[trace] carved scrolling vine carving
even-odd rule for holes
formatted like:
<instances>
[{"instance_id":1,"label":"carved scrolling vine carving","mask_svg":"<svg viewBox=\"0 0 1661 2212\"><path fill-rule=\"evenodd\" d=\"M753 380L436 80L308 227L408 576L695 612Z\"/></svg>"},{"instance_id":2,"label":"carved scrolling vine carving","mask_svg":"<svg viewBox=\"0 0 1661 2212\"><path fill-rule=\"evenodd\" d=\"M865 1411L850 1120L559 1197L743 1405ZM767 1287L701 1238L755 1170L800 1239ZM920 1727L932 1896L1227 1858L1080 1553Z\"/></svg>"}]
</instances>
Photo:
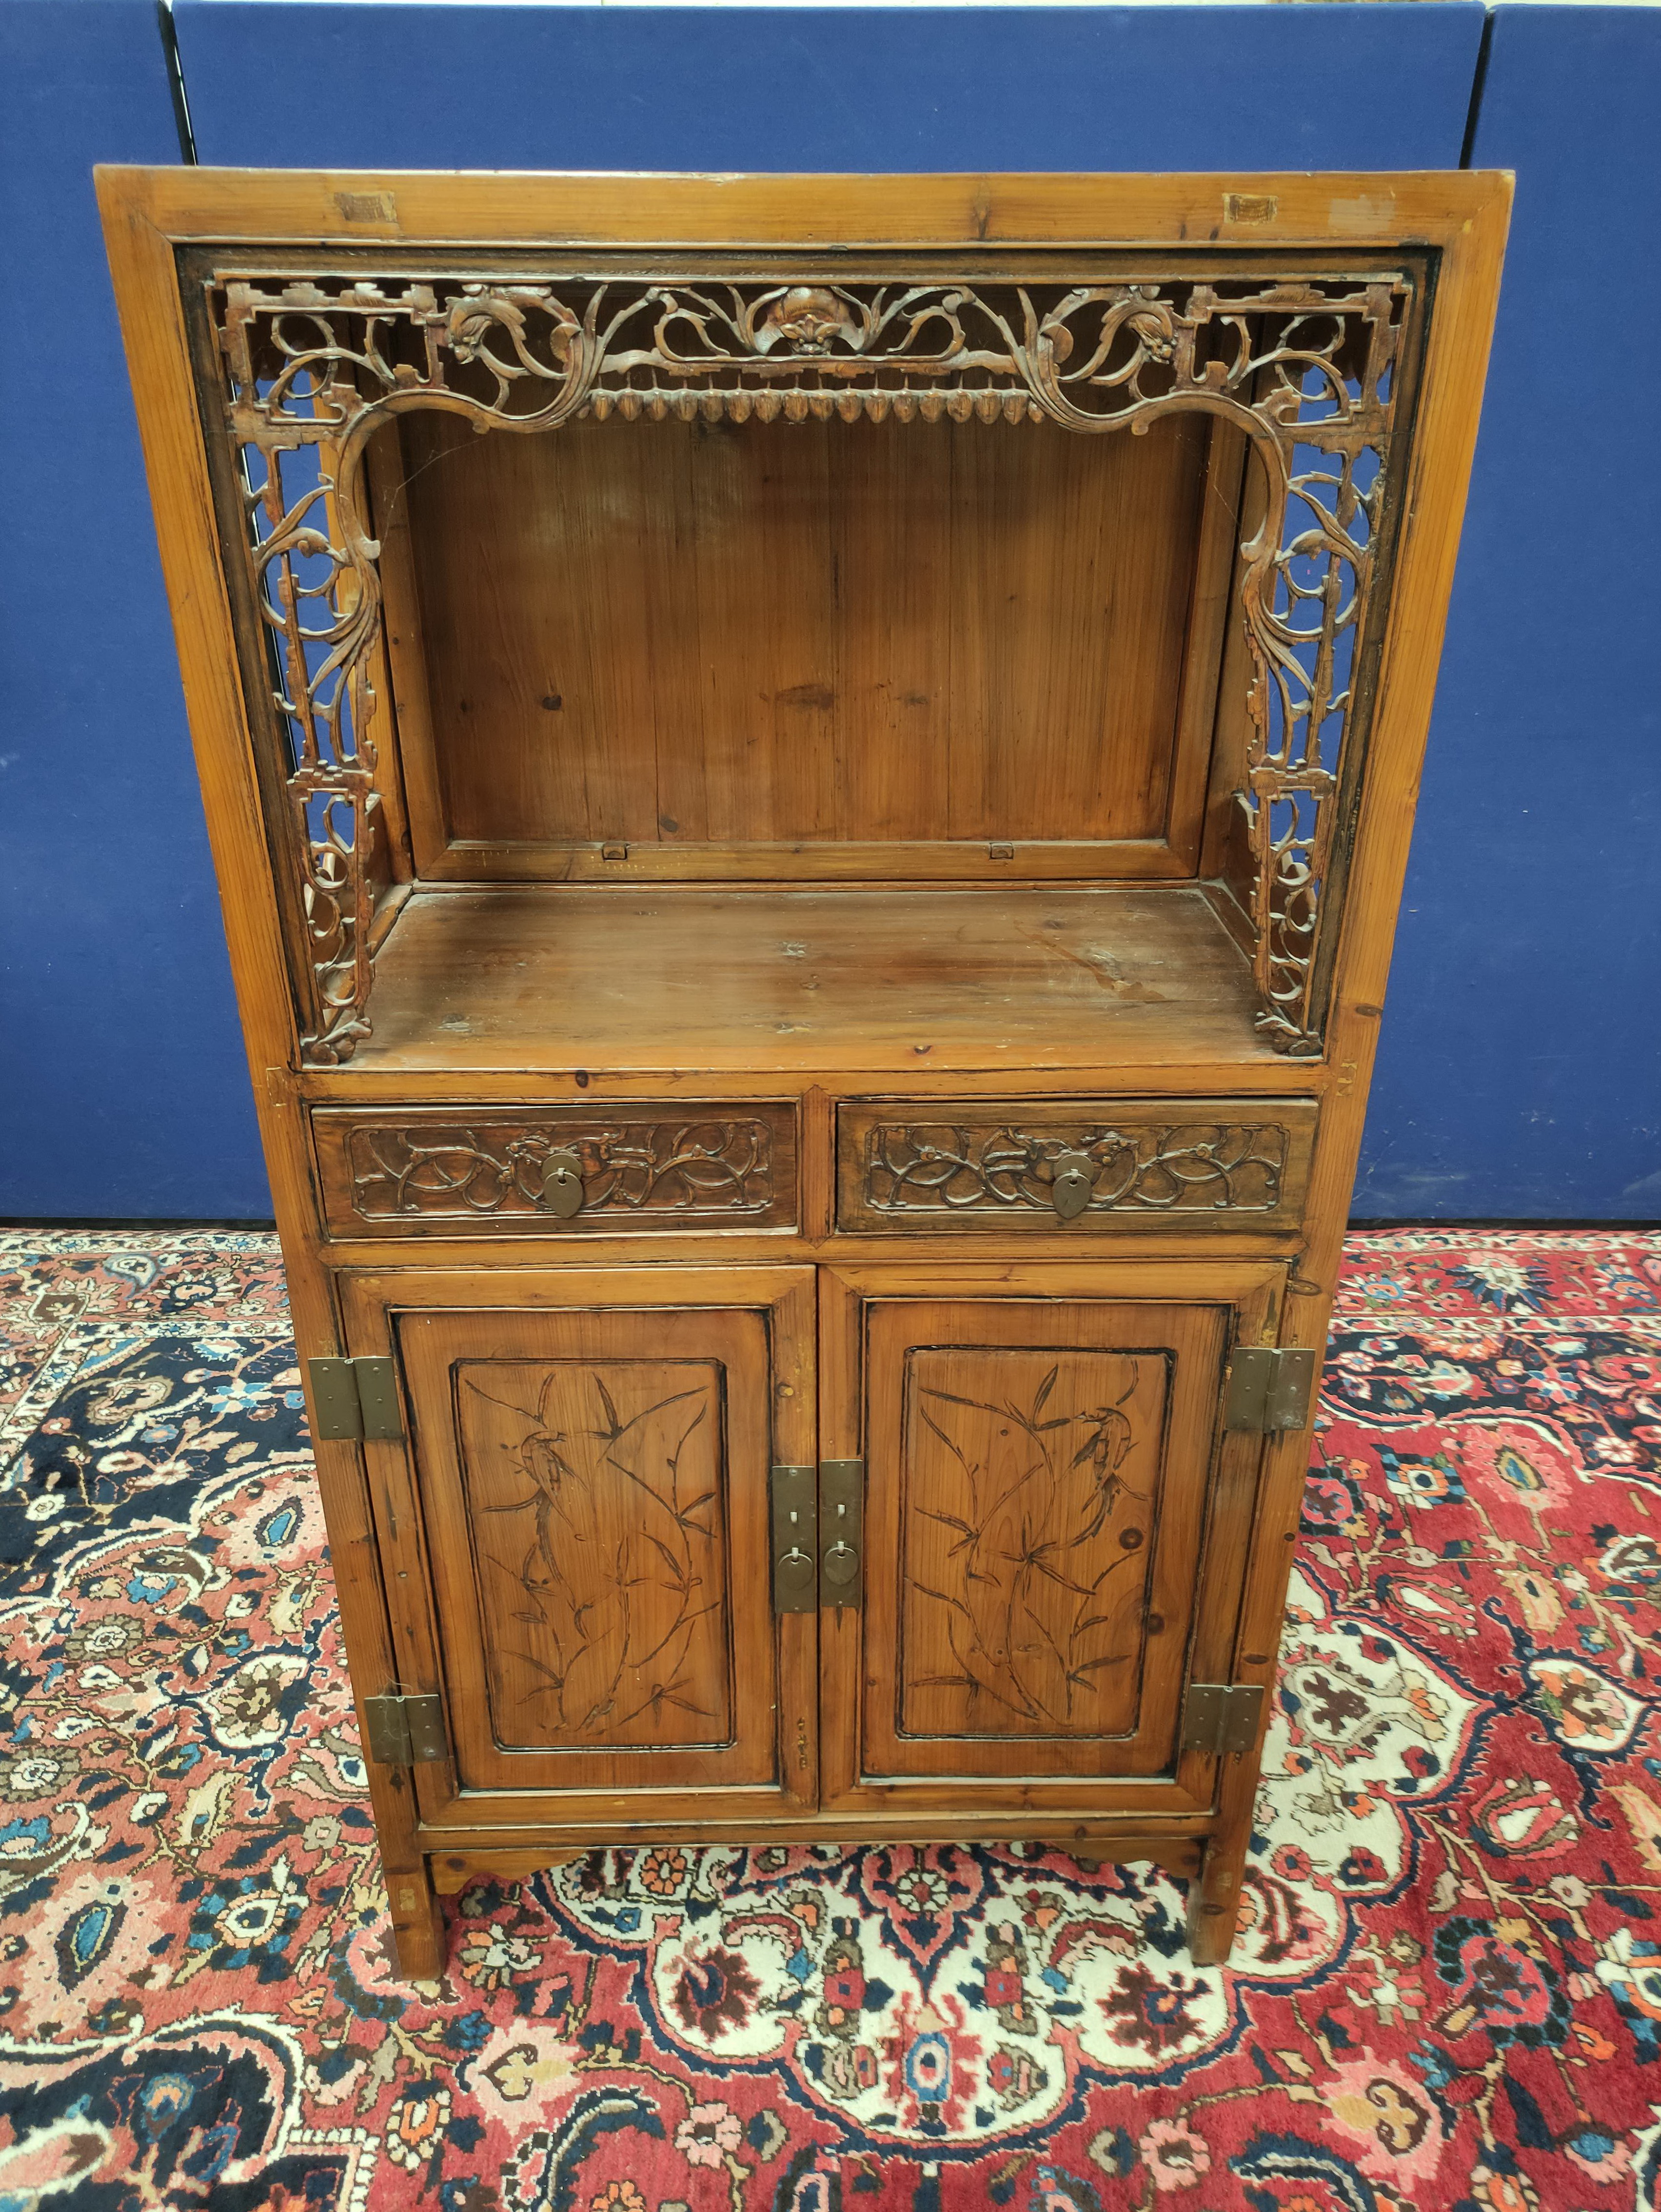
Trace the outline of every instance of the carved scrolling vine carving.
<instances>
[{"instance_id":1,"label":"carved scrolling vine carving","mask_svg":"<svg viewBox=\"0 0 1661 2212\"><path fill-rule=\"evenodd\" d=\"M1082 1154L1093 1166L1089 1210L1179 1213L1206 1211L1272 1212L1280 1206L1288 1150L1287 1132L1275 1124L1162 1124L1116 1127L1098 1123L1034 1130L1010 1125L984 1128L882 1122L869 1131L865 1185L869 1204L877 1211L902 1216L1025 1210L1050 1213L1056 1159Z\"/></svg>"},{"instance_id":2,"label":"carved scrolling vine carving","mask_svg":"<svg viewBox=\"0 0 1661 2212\"><path fill-rule=\"evenodd\" d=\"M366 440L392 413L419 407L450 410L484 428L545 431L578 416L1046 421L1084 434L1141 430L1172 410L1201 409L1238 426L1265 465L1266 511L1241 549L1240 611L1256 668L1243 802L1252 855L1260 1024L1281 1050L1319 1052L1315 961L1323 890L1332 866L1339 774L1387 478L1396 356L1410 289L1406 277L1098 283L781 283L624 279L294 281L218 280L208 289L228 385L228 428L243 457L256 589L277 647L277 706L290 735L289 791L306 869L306 907L316 990L303 1047L311 1063L344 1060L368 1030L375 760L370 669L381 619L377 546L365 527L360 472Z\"/></svg>"},{"instance_id":3,"label":"carved scrolling vine carving","mask_svg":"<svg viewBox=\"0 0 1661 2212\"><path fill-rule=\"evenodd\" d=\"M539 1125L533 1122L459 1123L437 1127L370 1124L352 1129L349 1146L353 1206L361 1217L373 1221L403 1216L533 1216L545 1222L544 1172L550 1152L557 1146L575 1152L581 1164L585 1218L615 1213L697 1217L765 1214L776 1198L770 1127L762 1121L739 1120L726 1122Z\"/></svg>"}]
</instances>

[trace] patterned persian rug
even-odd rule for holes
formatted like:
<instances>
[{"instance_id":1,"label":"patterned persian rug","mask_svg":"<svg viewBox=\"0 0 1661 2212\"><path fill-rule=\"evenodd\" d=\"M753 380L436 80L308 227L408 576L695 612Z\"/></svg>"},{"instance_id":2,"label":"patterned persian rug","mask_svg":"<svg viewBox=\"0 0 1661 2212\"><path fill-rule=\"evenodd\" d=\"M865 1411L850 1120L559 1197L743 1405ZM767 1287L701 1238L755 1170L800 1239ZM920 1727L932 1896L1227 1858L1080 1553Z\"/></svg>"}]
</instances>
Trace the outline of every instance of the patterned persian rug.
<instances>
[{"instance_id":1,"label":"patterned persian rug","mask_svg":"<svg viewBox=\"0 0 1661 2212\"><path fill-rule=\"evenodd\" d=\"M1661 2158L1661 1237L1411 1232L1355 1239L1321 1415L1243 1937L1230 1971L1189 1966L1175 1883L1028 1848L606 1851L516 1888L478 1887L453 1905L450 1978L438 1990L400 1986L382 1954L382 1899L274 1243L260 1235L205 1232L0 1238L6 1362L0 1415L0 2212L211 2208L213 2212L1595 2212L1655 2202Z\"/></svg>"}]
</instances>

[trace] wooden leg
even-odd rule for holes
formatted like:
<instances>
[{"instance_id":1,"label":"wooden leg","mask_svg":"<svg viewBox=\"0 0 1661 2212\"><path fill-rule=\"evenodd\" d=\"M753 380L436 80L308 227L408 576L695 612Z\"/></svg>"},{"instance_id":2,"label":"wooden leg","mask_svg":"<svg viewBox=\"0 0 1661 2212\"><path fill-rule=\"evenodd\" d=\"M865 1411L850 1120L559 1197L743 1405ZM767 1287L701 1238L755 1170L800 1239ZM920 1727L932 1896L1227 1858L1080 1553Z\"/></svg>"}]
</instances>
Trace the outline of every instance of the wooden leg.
<instances>
[{"instance_id":1,"label":"wooden leg","mask_svg":"<svg viewBox=\"0 0 1661 2212\"><path fill-rule=\"evenodd\" d=\"M397 1868L383 1862L392 1923L393 1951L399 1975L412 1981L437 1982L443 1978L446 1964L446 1933L443 1915L423 1858L417 1857L411 1868Z\"/></svg>"},{"instance_id":2,"label":"wooden leg","mask_svg":"<svg viewBox=\"0 0 1661 2212\"><path fill-rule=\"evenodd\" d=\"M534 1875L584 1856L588 1845L566 1848L533 1847L518 1850L460 1851L434 1854L429 1863L434 1887L441 1896L458 1893L474 1881L489 1879L506 1883L520 1882Z\"/></svg>"},{"instance_id":3,"label":"wooden leg","mask_svg":"<svg viewBox=\"0 0 1661 2212\"><path fill-rule=\"evenodd\" d=\"M1233 1944L1238 1913L1246 1851L1245 1839L1231 1845L1214 1837L1207 1843L1200 1873L1189 1884L1187 1912L1187 1934L1191 1959L1196 1966L1217 1966L1227 1962Z\"/></svg>"}]
</instances>

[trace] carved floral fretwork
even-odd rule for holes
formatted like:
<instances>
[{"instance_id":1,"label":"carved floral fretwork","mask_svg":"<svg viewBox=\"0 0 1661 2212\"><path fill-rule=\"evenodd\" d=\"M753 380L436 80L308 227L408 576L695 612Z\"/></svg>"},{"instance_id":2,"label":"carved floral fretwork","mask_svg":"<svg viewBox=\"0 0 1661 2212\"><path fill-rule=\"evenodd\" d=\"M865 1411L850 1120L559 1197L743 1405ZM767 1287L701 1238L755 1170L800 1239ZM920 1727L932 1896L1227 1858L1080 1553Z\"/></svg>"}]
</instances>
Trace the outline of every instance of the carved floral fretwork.
<instances>
[{"instance_id":1,"label":"carved floral fretwork","mask_svg":"<svg viewBox=\"0 0 1661 2212\"><path fill-rule=\"evenodd\" d=\"M367 1030L377 811L371 670L381 620L377 546L365 526L360 475L366 440L392 413L442 408L486 428L546 431L578 416L1050 422L1082 434L1143 430L1166 413L1199 409L1238 426L1264 464L1265 508L1241 550L1239 610L1256 670L1242 799L1252 856L1259 1020L1272 1043L1297 1054L1320 1051L1317 939L1334 858L1340 773L1387 484L1397 356L1412 287L1406 277L1090 283L651 279L217 279L208 289L227 377L228 428L242 456L259 602L275 642L277 708L288 732L294 817L302 849L313 995L303 1049L313 1063L344 1060Z\"/></svg>"},{"instance_id":2,"label":"carved floral fretwork","mask_svg":"<svg viewBox=\"0 0 1661 2212\"><path fill-rule=\"evenodd\" d=\"M1087 1211L1270 1212L1281 1206L1288 1149L1287 1131L1274 1124L1077 1125L1042 1129L884 1123L869 1130L865 1169L866 1198L873 1211L910 1219L942 1214L1050 1212L1056 1161L1082 1156L1092 1169Z\"/></svg>"}]
</instances>

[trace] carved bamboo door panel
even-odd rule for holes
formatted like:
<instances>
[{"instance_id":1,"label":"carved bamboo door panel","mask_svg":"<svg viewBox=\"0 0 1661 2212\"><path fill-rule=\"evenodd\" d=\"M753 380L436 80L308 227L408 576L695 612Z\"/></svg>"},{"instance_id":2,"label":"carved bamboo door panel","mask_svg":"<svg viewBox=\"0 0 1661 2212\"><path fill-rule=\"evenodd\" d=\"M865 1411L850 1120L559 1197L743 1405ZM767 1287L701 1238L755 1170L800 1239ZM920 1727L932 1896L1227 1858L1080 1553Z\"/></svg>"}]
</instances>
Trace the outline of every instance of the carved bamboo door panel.
<instances>
[{"instance_id":1,"label":"carved bamboo door panel","mask_svg":"<svg viewBox=\"0 0 1661 2212\"><path fill-rule=\"evenodd\" d=\"M810 1269L656 1270L473 1279L474 1310L451 1303L457 1279L382 1278L378 1315L402 1382L409 1443L365 1446L384 1458L381 1541L393 1604L426 1690L443 1694L451 1759L413 1770L427 1817L491 1816L478 1793L511 1793L508 1820L618 1818L617 1792L650 1790L655 1817L776 1810L813 1802L812 1615L776 1625L770 1595L770 1469L782 1446L812 1462L813 1278ZM483 1308L532 1289L535 1300Z\"/></svg>"},{"instance_id":2,"label":"carved bamboo door panel","mask_svg":"<svg viewBox=\"0 0 1661 2212\"><path fill-rule=\"evenodd\" d=\"M826 1802L854 1803L971 1790L981 1803L1177 1808L1208 1790L1208 1765L1177 1751L1182 1698L1195 1658L1224 1668L1238 1601L1256 1440L1224 1438L1220 1427L1224 1368L1231 1343L1262 1310L1262 1288L1248 1300L1113 1296L1111 1271L1007 1269L978 1285L883 1284L874 1267L826 1300L826 1420L834 1429L855 1418L865 1464L863 1612L826 1615Z\"/></svg>"}]
</instances>

